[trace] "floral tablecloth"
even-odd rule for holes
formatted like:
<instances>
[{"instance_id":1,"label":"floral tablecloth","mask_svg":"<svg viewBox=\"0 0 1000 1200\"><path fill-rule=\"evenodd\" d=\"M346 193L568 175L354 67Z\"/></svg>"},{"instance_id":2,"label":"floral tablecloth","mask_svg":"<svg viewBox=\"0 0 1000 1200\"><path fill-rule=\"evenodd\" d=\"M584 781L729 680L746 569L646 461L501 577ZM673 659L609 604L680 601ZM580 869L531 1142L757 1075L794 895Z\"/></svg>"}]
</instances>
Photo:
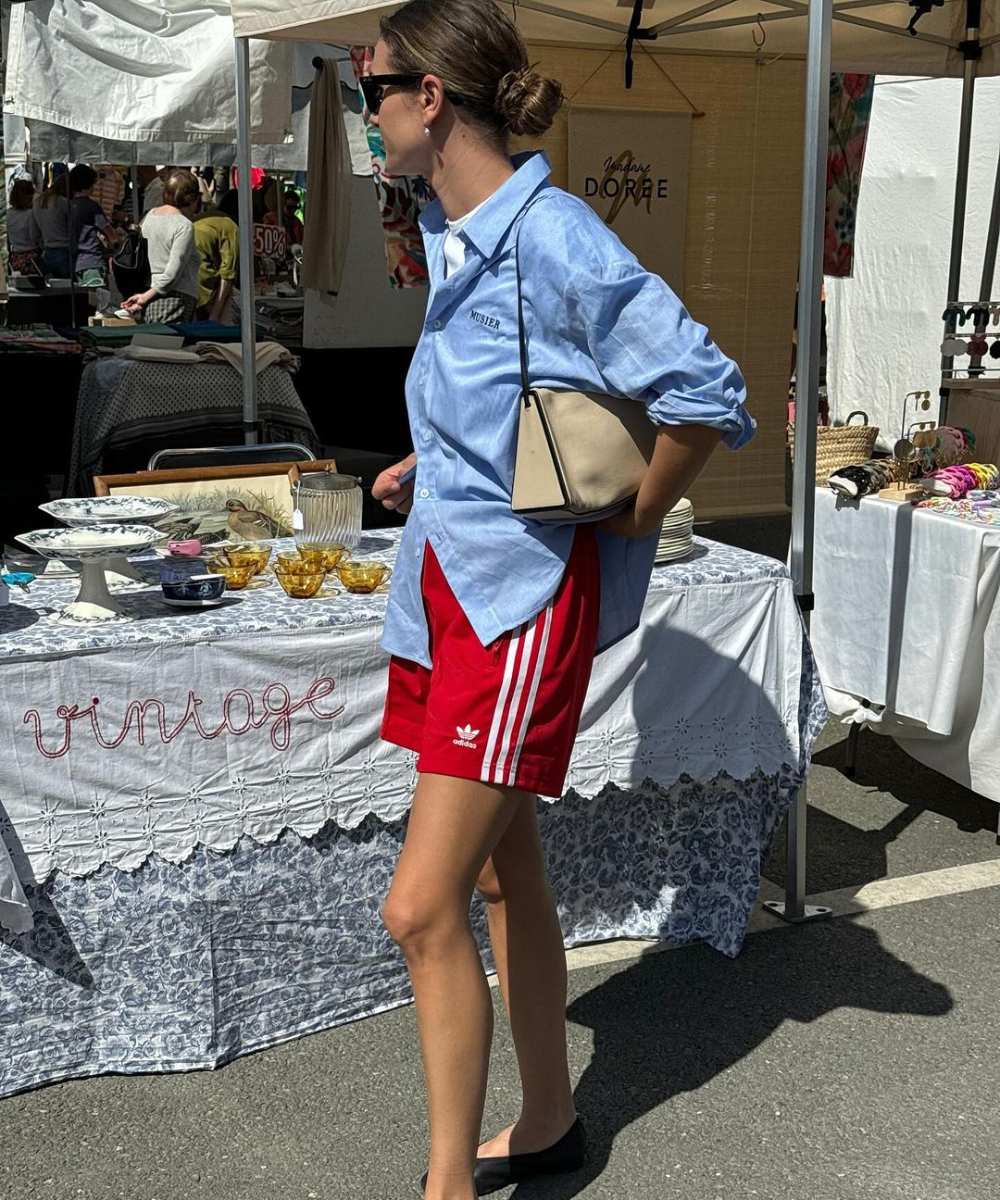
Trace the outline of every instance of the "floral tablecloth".
<instances>
[{"instance_id":1,"label":"floral tablecloth","mask_svg":"<svg viewBox=\"0 0 1000 1200\"><path fill-rule=\"evenodd\" d=\"M386 661L377 644L386 600L381 596L290 602L272 584L225 608L191 614L166 610L153 590L125 598L140 620L96 635L55 625L43 614L72 596L72 584L45 582L0 614L0 716L13 748L0 765L0 837L10 861L0 860L0 1050L0 1096L48 1080L115 1070L142 1071L215 1066L249 1050L385 1009L408 999L405 970L377 915L403 838L414 756L377 740ZM826 708L786 571L774 561L697 538L692 558L655 570L641 628L597 659L566 796L539 809L567 945L622 935L706 941L729 955L739 951L772 835L802 781ZM367 535L364 554L392 561L396 537Z\"/></svg>"}]
</instances>

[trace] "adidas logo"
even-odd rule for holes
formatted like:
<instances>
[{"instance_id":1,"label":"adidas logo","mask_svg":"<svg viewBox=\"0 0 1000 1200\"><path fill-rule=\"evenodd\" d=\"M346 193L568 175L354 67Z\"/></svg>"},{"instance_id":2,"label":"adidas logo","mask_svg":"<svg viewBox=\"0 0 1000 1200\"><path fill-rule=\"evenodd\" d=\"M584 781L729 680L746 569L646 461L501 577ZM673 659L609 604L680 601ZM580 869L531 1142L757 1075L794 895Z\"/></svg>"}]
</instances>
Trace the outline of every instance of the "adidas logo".
<instances>
[{"instance_id":1,"label":"adidas logo","mask_svg":"<svg viewBox=\"0 0 1000 1200\"><path fill-rule=\"evenodd\" d=\"M463 727L455 727L458 737L453 740L453 744L471 749L477 749L477 743L473 740L479 735L480 730L472 728L470 724Z\"/></svg>"}]
</instances>

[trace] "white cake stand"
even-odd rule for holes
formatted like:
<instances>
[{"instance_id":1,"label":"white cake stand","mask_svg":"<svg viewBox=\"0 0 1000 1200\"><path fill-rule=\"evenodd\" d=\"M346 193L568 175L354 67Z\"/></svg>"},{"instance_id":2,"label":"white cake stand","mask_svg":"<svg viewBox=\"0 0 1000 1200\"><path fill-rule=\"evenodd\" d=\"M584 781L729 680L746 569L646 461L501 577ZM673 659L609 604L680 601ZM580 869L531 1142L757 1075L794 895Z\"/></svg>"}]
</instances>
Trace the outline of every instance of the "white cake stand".
<instances>
[{"instance_id":1,"label":"white cake stand","mask_svg":"<svg viewBox=\"0 0 1000 1200\"><path fill-rule=\"evenodd\" d=\"M155 497L119 495L99 497L63 498L39 506L42 511L73 528L95 528L113 524L148 525L174 513L178 507L175 503ZM107 556L103 564L106 585L119 591L144 590L150 585L122 553Z\"/></svg>"},{"instance_id":2,"label":"white cake stand","mask_svg":"<svg viewBox=\"0 0 1000 1200\"><path fill-rule=\"evenodd\" d=\"M108 562L117 558L146 551L163 537L159 531L143 525L109 525L39 530L17 536L17 540L33 552L45 558L71 559L80 562L80 587L76 599L59 611L52 619L58 623L80 627L92 627L127 622L133 619L108 590L105 572Z\"/></svg>"}]
</instances>

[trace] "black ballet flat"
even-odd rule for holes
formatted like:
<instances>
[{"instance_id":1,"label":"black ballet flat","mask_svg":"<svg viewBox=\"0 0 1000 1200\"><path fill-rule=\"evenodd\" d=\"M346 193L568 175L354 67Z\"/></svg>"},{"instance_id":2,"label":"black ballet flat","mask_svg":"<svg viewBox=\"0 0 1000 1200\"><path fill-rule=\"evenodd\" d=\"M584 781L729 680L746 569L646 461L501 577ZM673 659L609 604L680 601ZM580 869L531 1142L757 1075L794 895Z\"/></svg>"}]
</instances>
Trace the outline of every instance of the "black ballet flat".
<instances>
[{"instance_id":1,"label":"black ballet flat","mask_svg":"<svg viewBox=\"0 0 1000 1200\"><path fill-rule=\"evenodd\" d=\"M584 1165L586 1154L586 1140L583 1126L579 1116L567 1133L557 1142L542 1151L504 1156L477 1159L474 1176L477 1195L482 1196L529 1178L541 1175L568 1173L578 1170Z\"/></svg>"},{"instance_id":2,"label":"black ballet flat","mask_svg":"<svg viewBox=\"0 0 1000 1200\"><path fill-rule=\"evenodd\" d=\"M566 1173L578 1170L584 1165L586 1154L586 1140L583 1126L579 1116L567 1133L557 1142L542 1151L505 1156L477 1158L474 1179L477 1195L482 1196L535 1176ZM427 1177L426 1173L420 1181L421 1191L425 1189Z\"/></svg>"}]
</instances>

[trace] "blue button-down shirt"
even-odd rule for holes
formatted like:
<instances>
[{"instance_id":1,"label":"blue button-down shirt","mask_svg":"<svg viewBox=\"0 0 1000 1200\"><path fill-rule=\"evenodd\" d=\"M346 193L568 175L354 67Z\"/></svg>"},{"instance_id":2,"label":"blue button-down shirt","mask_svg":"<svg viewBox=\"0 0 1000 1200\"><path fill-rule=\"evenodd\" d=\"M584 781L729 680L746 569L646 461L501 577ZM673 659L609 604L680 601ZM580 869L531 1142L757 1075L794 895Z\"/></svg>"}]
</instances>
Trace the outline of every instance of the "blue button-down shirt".
<instances>
[{"instance_id":1,"label":"blue button-down shirt","mask_svg":"<svg viewBox=\"0 0 1000 1200\"><path fill-rule=\"evenodd\" d=\"M430 667L428 630L420 588L424 545L429 542L461 607L484 645L537 615L556 591L571 550L575 526L538 522L515 515L510 506L520 387L514 245L518 235L531 381L534 385L626 395L644 404L654 423L699 424L719 428L731 449L751 438L755 424L744 408L745 387L737 366L722 354L662 280L646 271L588 205L549 183L550 163L543 152L515 157L516 171L461 228L467 256L461 269L446 278L443 246L448 227L439 201L426 208L422 223L431 286L425 323L406 382L407 408L417 460L413 505L406 524L391 586L382 645L390 652ZM598 649L612 644L637 626L652 570L658 535L632 540L598 530L602 584Z\"/></svg>"}]
</instances>

